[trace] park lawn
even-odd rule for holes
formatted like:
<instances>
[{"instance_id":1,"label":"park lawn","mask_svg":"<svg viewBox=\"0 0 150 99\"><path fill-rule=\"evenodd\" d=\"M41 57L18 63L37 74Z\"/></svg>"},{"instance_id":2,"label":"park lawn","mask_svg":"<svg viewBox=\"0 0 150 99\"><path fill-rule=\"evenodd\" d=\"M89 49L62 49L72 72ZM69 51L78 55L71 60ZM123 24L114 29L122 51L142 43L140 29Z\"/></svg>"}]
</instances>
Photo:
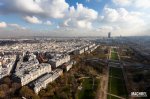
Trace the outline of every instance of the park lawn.
<instances>
[{"instance_id":1,"label":"park lawn","mask_svg":"<svg viewBox=\"0 0 150 99\"><path fill-rule=\"evenodd\" d=\"M110 67L109 74L109 75L114 77L123 78L123 76L122 69L120 68Z\"/></svg>"},{"instance_id":2,"label":"park lawn","mask_svg":"<svg viewBox=\"0 0 150 99\"><path fill-rule=\"evenodd\" d=\"M111 52L111 59L114 60L118 60L118 54L115 52Z\"/></svg>"},{"instance_id":3,"label":"park lawn","mask_svg":"<svg viewBox=\"0 0 150 99\"><path fill-rule=\"evenodd\" d=\"M113 48L111 48L111 51L113 52L117 51Z\"/></svg>"},{"instance_id":4,"label":"park lawn","mask_svg":"<svg viewBox=\"0 0 150 99\"><path fill-rule=\"evenodd\" d=\"M108 85L109 90L108 88L109 93L122 97L127 98L127 92L124 80L116 78L110 77L109 78L109 87Z\"/></svg>"},{"instance_id":5,"label":"park lawn","mask_svg":"<svg viewBox=\"0 0 150 99\"><path fill-rule=\"evenodd\" d=\"M90 79L84 79L84 81L82 83L82 89L80 90L78 90L77 95L77 99L94 99L96 94L95 94L98 87L99 81L100 80L96 79L94 81L94 87L93 84L93 79L89 78Z\"/></svg>"},{"instance_id":6,"label":"park lawn","mask_svg":"<svg viewBox=\"0 0 150 99\"><path fill-rule=\"evenodd\" d=\"M107 99L120 99L120 98L109 95L107 95Z\"/></svg>"}]
</instances>

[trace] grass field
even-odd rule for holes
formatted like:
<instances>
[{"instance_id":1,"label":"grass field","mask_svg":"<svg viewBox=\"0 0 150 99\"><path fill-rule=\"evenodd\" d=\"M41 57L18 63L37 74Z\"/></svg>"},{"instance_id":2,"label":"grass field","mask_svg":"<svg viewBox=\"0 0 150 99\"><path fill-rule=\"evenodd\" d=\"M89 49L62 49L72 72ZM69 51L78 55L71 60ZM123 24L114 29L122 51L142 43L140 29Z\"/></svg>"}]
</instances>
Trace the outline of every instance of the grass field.
<instances>
[{"instance_id":1,"label":"grass field","mask_svg":"<svg viewBox=\"0 0 150 99\"><path fill-rule=\"evenodd\" d=\"M110 95L107 95L107 99L121 99Z\"/></svg>"},{"instance_id":2,"label":"grass field","mask_svg":"<svg viewBox=\"0 0 150 99\"><path fill-rule=\"evenodd\" d=\"M127 97L127 93L125 85L124 80L116 78L110 77L109 80L109 84L108 89L109 87L108 91L109 93L119 96L126 98Z\"/></svg>"},{"instance_id":3,"label":"grass field","mask_svg":"<svg viewBox=\"0 0 150 99\"><path fill-rule=\"evenodd\" d=\"M120 68L110 67L109 76L110 74L108 86L108 91L111 95L112 94L122 97L127 98L127 92L124 79L123 78L122 69ZM114 97L113 97L111 98L109 99L118 99ZM110 97L109 95L108 99L109 97Z\"/></svg>"},{"instance_id":4,"label":"grass field","mask_svg":"<svg viewBox=\"0 0 150 99\"><path fill-rule=\"evenodd\" d=\"M112 53L113 52L116 52L116 49L115 48L111 48Z\"/></svg>"},{"instance_id":5,"label":"grass field","mask_svg":"<svg viewBox=\"0 0 150 99\"><path fill-rule=\"evenodd\" d=\"M109 71L109 75L114 77L123 78L123 76L122 69L120 68L110 67Z\"/></svg>"},{"instance_id":6,"label":"grass field","mask_svg":"<svg viewBox=\"0 0 150 99\"><path fill-rule=\"evenodd\" d=\"M77 93L77 99L94 99L96 94L95 94L98 87L99 81L100 80L96 79L94 81L94 87L93 84L93 79L84 79L84 81L82 83L82 90L79 90Z\"/></svg>"},{"instance_id":7,"label":"grass field","mask_svg":"<svg viewBox=\"0 0 150 99\"><path fill-rule=\"evenodd\" d=\"M111 59L114 60L118 60L118 54L115 52L111 52Z\"/></svg>"}]
</instances>

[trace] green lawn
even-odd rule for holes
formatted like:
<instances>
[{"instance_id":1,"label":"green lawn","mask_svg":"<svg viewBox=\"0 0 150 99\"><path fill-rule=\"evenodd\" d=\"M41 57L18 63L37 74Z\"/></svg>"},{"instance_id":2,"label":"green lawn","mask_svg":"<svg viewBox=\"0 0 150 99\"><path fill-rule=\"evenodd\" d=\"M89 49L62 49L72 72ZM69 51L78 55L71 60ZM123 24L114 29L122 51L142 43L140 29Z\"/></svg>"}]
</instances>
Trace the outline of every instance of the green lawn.
<instances>
[{"instance_id":1,"label":"green lawn","mask_svg":"<svg viewBox=\"0 0 150 99\"><path fill-rule=\"evenodd\" d=\"M125 97L126 99L127 95L126 97L127 93L125 85L124 80L111 77L109 79L109 93L123 97Z\"/></svg>"},{"instance_id":2,"label":"green lawn","mask_svg":"<svg viewBox=\"0 0 150 99\"><path fill-rule=\"evenodd\" d=\"M82 83L82 90L79 90L77 93L77 99L94 99L95 98L95 94L98 87L99 81L100 80L95 79L94 82L94 87L93 84L93 79L84 79L84 81Z\"/></svg>"},{"instance_id":3,"label":"green lawn","mask_svg":"<svg viewBox=\"0 0 150 99\"><path fill-rule=\"evenodd\" d=\"M109 74L109 75L114 77L123 78L123 76L122 69L120 68L110 67Z\"/></svg>"},{"instance_id":4,"label":"green lawn","mask_svg":"<svg viewBox=\"0 0 150 99\"><path fill-rule=\"evenodd\" d=\"M111 48L111 51L116 52L116 49L115 48Z\"/></svg>"},{"instance_id":5,"label":"green lawn","mask_svg":"<svg viewBox=\"0 0 150 99\"><path fill-rule=\"evenodd\" d=\"M111 59L114 60L118 60L118 54L115 52L111 52Z\"/></svg>"},{"instance_id":6,"label":"green lawn","mask_svg":"<svg viewBox=\"0 0 150 99\"><path fill-rule=\"evenodd\" d=\"M121 99L110 95L107 95L107 99Z\"/></svg>"},{"instance_id":7,"label":"green lawn","mask_svg":"<svg viewBox=\"0 0 150 99\"><path fill-rule=\"evenodd\" d=\"M127 90L125 84L125 82L123 76L122 69L120 68L110 67L109 74L111 77L109 77L109 81L108 85L109 83L108 88L108 92L115 95L122 97L127 98ZM117 99L115 98L110 98L113 99Z\"/></svg>"}]
</instances>

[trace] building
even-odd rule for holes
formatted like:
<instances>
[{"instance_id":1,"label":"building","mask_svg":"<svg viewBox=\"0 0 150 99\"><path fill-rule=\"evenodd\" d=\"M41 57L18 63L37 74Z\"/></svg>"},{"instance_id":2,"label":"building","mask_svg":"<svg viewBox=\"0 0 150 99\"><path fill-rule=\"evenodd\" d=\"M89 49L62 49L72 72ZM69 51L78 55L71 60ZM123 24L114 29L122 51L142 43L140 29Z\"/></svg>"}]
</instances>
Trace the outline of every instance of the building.
<instances>
[{"instance_id":1,"label":"building","mask_svg":"<svg viewBox=\"0 0 150 99\"><path fill-rule=\"evenodd\" d=\"M68 62L63 64L62 67L64 71L69 71L72 67L74 65L74 61L70 61Z\"/></svg>"},{"instance_id":2,"label":"building","mask_svg":"<svg viewBox=\"0 0 150 99\"><path fill-rule=\"evenodd\" d=\"M63 70L61 69L54 69L56 70L52 71L51 75L52 73L52 81L53 81L61 75L63 74Z\"/></svg>"},{"instance_id":3,"label":"building","mask_svg":"<svg viewBox=\"0 0 150 99\"><path fill-rule=\"evenodd\" d=\"M84 53L84 48L80 48L73 51L73 53L74 55L78 55Z\"/></svg>"},{"instance_id":4,"label":"building","mask_svg":"<svg viewBox=\"0 0 150 99\"><path fill-rule=\"evenodd\" d=\"M46 73L48 74L46 74L40 78L36 80L33 84L34 87L33 88L34 92L38 94L38 93L42 88L46 88L46 87L48 83L52 82L52 74Z\"/></svg>"},{"instance_id":5,"label":"building","mask_svg":"<svg viewBox=\"0 0 150 99\"><path fill-rule=\"evenodd\" d=\"M17 64L16 69L16 73L18 71L22 71L26 69L34 67L38 65L39 65L39 63L37 59L34 60L25 62L19 61Z\"/></svg>"},{"instance_id":6,"label":"building","mask_svg":"<svg viewBox=\"0 0 150 99\"><path fill-rule=\"evenodd\" d=\"M89 51L88 50L88 46L85 46L84 51L85 52Z\"/></svg>"},{"instance_id":7,"label":"building","mask_svg":"<svg viewBox=\"0 0 150 99\"><path fill-rule=\"evenodd\" d=\"M88 47L88 49L90 49L94 47L96 45L94 44L90 44Z\"/></svg>"},{"instance_id":8,"label":"building","mask_svg":"<svg viewBox=\"0 0 150 99\"><path fill-rule=\"evenodd\" d=\"M58 67L64 63L68 62L69 60L70 62L70 55L62 54L64 55L54 57L54 58L49 60L49 62L53 68L57 68Z\"/></svg>"},{"instance_id":9,"label":"building","mask_svg":"<svg viewBox=\"0 0 150 99\"><path fill-rule=\"evenodd\" d=\"M14 75L13 79L18 82L21 83L22 86L27 84L32 81L43 75L43 74L51 72L51 65L50 64L42 63L43 64L38 64L38 65L33 67L21 69L22 70L16 71L16 73Z\"/></svg>"},{"instance_id":10,"label":"building","mask_svg":"<svg viewBox=\"0 0 150 99\"><path fill-rule=\"evenodd\" d=\"M50 73L48 73L36 80L33 84L34 87L33 88L34 92L38 94L38 93L42 88L46 88L47 84L53 81L59 77L59 76L63 74L63 70L61 69L56 69Z\"/></svg>"},{"instance_id":11,"label":"building","mask_svg":"<svg viewBox=\"0 0 150 99\"><path fill-rule=\"evenodd\" d=\"M108 38L111 38L111 32L108 33Z\"/></svg>"},{"instance_id":12,"label":"building","mask_svg":"<svg viewBox=\"0 0 150 99\"><path fill-rule=\"evenodd\" d=\"M1 56L0 63L0 71L1 69L0 75L0 79L6 76L10 75L11 71L13 68L15 63L16 57L16 55L6 55L2 57Z\"/></svg>"}]
</instances>

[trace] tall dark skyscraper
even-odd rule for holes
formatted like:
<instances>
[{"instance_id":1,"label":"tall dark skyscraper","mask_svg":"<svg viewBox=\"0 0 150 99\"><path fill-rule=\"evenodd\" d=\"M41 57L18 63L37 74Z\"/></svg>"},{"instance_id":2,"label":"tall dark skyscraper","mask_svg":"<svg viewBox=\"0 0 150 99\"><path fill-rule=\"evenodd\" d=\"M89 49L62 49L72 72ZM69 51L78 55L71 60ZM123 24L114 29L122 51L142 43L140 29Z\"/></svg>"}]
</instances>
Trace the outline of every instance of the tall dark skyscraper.
<instances>
[{"instance_id":1,"label":"tall dark skyscraper","mask_svg":"<svg viewBox=\"0 0 150 99\"><path fill-rule=\"evenodd\" d=\"M111 32L108 33L108 38L111 38Z\"/></svg>"}]
</instances>

